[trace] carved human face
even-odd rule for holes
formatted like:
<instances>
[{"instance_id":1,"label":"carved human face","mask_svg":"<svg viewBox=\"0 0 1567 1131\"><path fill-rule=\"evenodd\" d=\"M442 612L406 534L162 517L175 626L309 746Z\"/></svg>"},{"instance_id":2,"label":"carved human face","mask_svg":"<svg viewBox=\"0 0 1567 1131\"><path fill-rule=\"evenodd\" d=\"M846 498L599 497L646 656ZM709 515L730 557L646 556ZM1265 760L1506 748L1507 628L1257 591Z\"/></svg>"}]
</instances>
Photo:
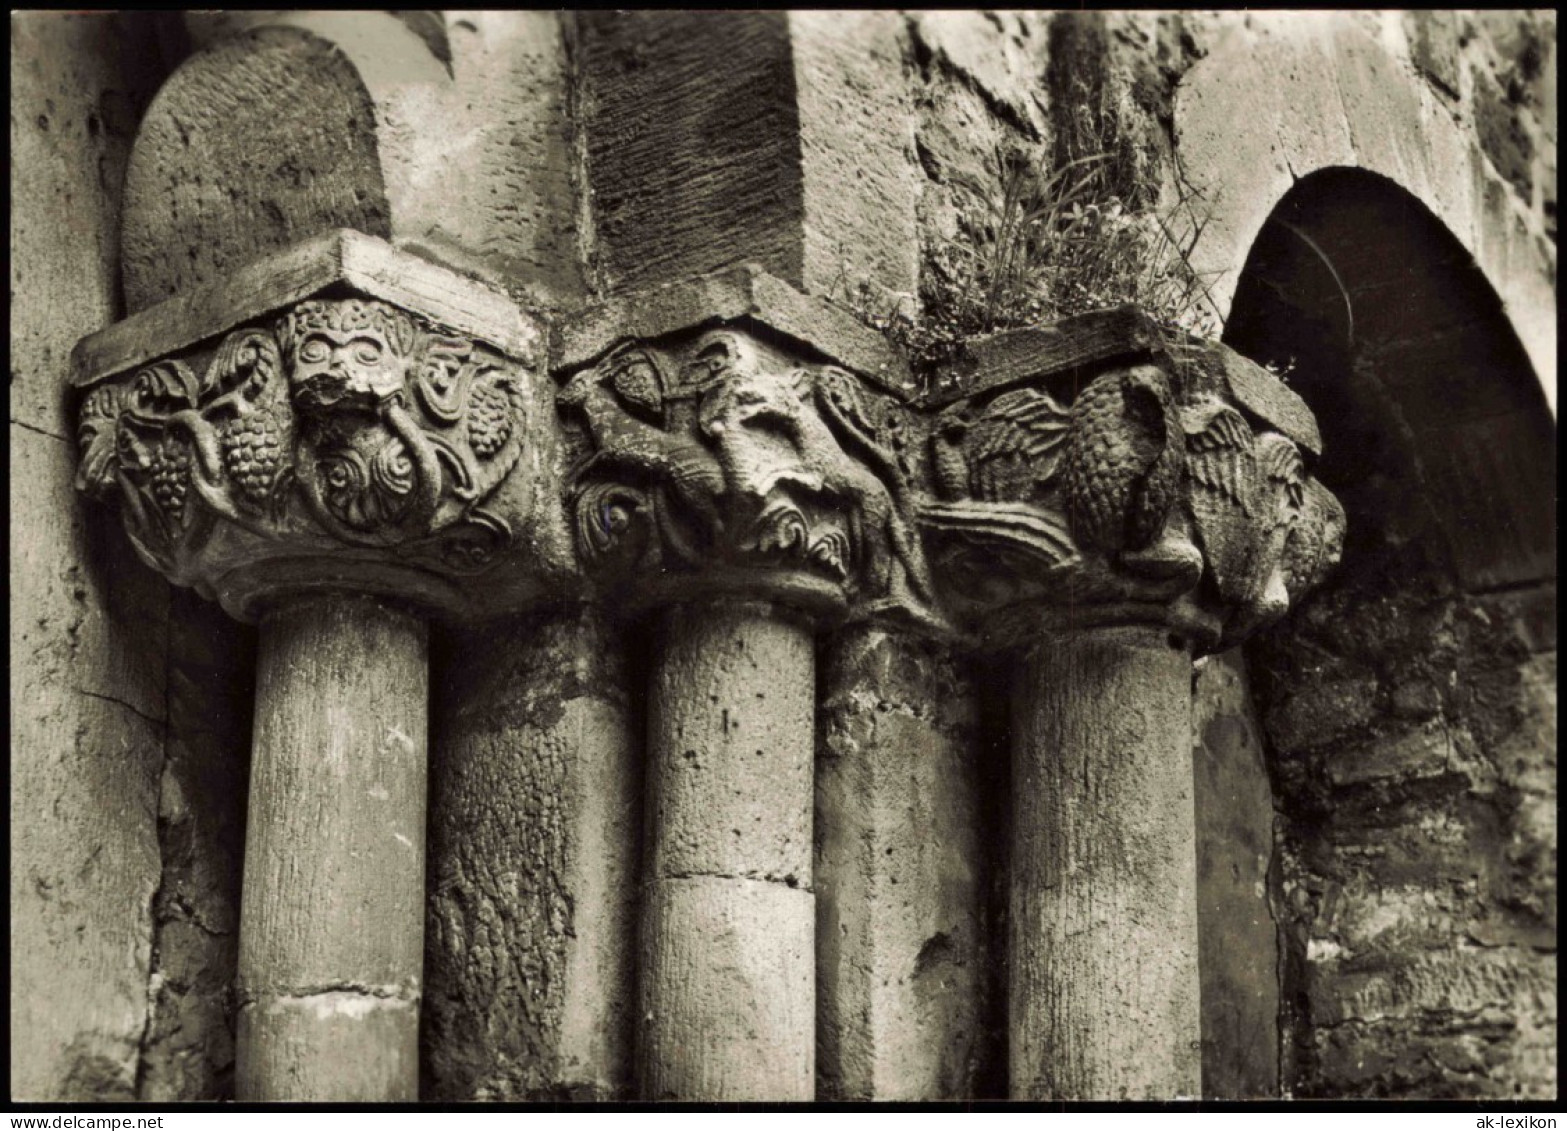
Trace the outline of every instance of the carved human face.
<instances>
[{"instance_id":1,"label":"carved human face","mask_svg":"<svg viewBox=\"0 0 1567 1131\"><path fill-rule=\"evenodd\" d=\"M291 383L296 406L303 411L355 411L374 412L384 401L404 389L406 361L379 331L366 328L340 330L317 328L304 335L294 353Z\"/></svg>"}]
</instances>

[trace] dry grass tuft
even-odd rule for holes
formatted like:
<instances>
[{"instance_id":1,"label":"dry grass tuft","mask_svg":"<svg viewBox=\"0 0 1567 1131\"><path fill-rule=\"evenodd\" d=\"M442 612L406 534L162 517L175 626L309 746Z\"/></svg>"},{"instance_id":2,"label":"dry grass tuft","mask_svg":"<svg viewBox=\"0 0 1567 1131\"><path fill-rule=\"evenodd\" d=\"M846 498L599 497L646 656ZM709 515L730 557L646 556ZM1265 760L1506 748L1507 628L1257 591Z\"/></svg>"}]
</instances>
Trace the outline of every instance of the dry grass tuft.
<instances>
[{"instance_id":1,"label":"dry grass tuft","mask_svg":"<svg viewBox=\"0 0 1567 1131\"><path fill-rule=\"evenodd\" d=\"M997 148L985 178L954 177L951 184L959 210L957 235L928 247L919 313L877 303L869 284L834 291L862 321L886 333L907 350L917 370L929 372L959 349L965 338L994 331L1042 324L1081 313L1131 303L1144 310L1174 345L1188 336L1216 338L1221 328L1208 294L1215 274L1197 272L1189 257L1208 220L1209 208L1183 179L1173 206L1128 204L1136 194L1112 183L1109 154L1083 156L1047 172L1017 148Z\"/></svg>"}]
</instances>

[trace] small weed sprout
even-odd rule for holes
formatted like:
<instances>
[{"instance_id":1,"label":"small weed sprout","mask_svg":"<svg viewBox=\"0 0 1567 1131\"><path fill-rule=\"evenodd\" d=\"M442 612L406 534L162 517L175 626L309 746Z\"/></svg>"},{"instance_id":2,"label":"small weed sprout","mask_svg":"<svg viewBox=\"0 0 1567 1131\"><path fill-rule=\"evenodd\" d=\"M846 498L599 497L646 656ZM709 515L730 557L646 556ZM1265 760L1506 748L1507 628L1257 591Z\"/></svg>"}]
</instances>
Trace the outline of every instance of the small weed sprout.
<instances>
[{"instance_id":1,"label":"small weed sprout","mask_svg":"<svg viewBox=\"0 0 1567 1131\"><path fill-rule=\"evenodd\" d=\"M1263 367L1275 376L1283 383L1288 384L1297 367L1297 359L1293 355L1286 361L1281 363L1270 360L1262 360Z\"/></svg>"}]
</instances>

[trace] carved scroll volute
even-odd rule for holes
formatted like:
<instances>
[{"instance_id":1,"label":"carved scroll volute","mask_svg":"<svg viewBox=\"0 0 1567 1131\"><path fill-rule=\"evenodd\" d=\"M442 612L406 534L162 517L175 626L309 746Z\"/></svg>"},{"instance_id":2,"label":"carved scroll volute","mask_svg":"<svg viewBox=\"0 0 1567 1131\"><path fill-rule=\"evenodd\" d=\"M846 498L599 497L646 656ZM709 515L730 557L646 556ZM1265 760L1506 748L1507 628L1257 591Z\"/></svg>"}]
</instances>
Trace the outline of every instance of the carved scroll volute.
<instances>
[{"instance_id":1,"label":"carved scroll volute","mask_svg":"<svg viewBox=\"0 0 1567 1131\"><path fill-rule=\"evenodd\" d=\"M1336 562L1344 526L1342 508L1307 472L1319 445L1309 411L1275 377L1221 346L1193 342L1175 361L1168 353L1132 347L1096 363L984 390L943 410L932 422L929 465L936 498L920 506L920 524L939 568L943 601L968 628L1001 644L1023 643L1050 627L1150 623L1169 626L1203 648L1225 647L1280 616Z\"/></svg>"},{"instance_id":2,"label":"carved scroll volute","mask_svg":"<svg viewBox=\"0 0 1567 1131\"><path fill-rule=\"evenodd\" d=\"M523 360L386 302L364 297L306 299L206 343L101 382L87 392L80 407L78 488L96 497L120 500L129 536L144 559L178 583L194 585L245 617L279 588L345 583L463 614L462 579L491 570L513 541L520 516L498 489L519 463L529 430L528 368Z\"/></svg>"},{"instance_id":3,"label":"carved scroll volute","mask_svg":"<svg viewBox=\"0 0 1567 1131\"><path fill-rule=\"evenodd\" d=\"M900 617L933 623L931 584L912 518L914 505L882 419L889 407L843 368L807 363L738 330L721 329L650 343L624 342L595 364L568 376L558 397L561 410L577 434L578 458L567 480L567 502L575 527L579 556L591 576L606 586L624 585L649 601L726 590L781 600L829 614Z\"/></svg>"}]
</instances>

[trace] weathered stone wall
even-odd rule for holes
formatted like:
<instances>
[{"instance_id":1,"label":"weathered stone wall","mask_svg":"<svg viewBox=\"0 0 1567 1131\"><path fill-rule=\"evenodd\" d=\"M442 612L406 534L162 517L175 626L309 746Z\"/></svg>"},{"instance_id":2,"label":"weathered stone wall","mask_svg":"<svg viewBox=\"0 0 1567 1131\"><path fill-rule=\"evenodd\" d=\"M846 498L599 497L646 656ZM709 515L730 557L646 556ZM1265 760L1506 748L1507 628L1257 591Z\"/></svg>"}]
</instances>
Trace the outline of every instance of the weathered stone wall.
<instances>
[{"instance_id":1,"label":"weathered stone wall","mask_svg":"<svg viewBox=\"0 0 1567 1131\"><path fill-rule=\"evenodd\" d=\"M1222 272L1212 292L1222 315L1259 228L1292 183L1323 165L1367 167L1423 200L1482 266L1554 404L1555 16L1551 13L939 13L755 17L725 50L711 20L672 38L675 17L561 19L544 13L412 13L355 41L351 16L13 15L12 330L13 1030L36 1034L11 1052L15 1098L200 1099L230 1095L233 967L253 636L136 562L115 524L75 496L66 360L75 339L123 316L118 220L129 145L149 99L184 53L244 32L343 65L334 34L362 67L375 35L422 41L449 84L440 100L376 109L379 143L403 153L434 124L441 144L394 169L385 198L311 210L313 167L274 169L255 203L260 227L197 248L191 234L129 248L133 263L166 262L164 292L205 274L196 257L290 242L295 220L337 224L357 206L410 247L485 277L536 308L573 308L588 294L753 258L881 323L941 318L942 282L976 221L957 179L1000 188L993 154L1011 144L1048 165L1101 152L1126 196L1167 205L1189 194L1212 210L1193 263ZM1554 643L1534 588L1474 597L1418 567L1358 572L1302 614L1287 647L1261 650L1259 728L1234 657L1210 662L1197 679L1196 747L1205 1090L1212 1095L1554 1094ZM865 892L879 900L911 875L941 876L941 900L891 914L886 934L860 922L860 973L888 968L891 984L861 1012L868 1060L842 1069L819 1061L826 1091L931 1096L994 1088L998 987L979 972L996 964L998 862L989 846L964 843L948 872L894 822L934 797L938 818L984 811L983 766L956 753L981 730L970 695L883 694L845 678L824 688L819 753L884 784L857 817L894 852L859 869ZM574 985L563 985L511 1044L550 1043L557 1067L452 1063L445 1078L508 1096L618 1093L627 1055L592 1047ZM555 915L587 829L535 797L561 833L530 865L528 888ZM144 209L206 207L202 162L245 162L223 122ZM491 940L499 972L616 966L619 955L532 952L505 931ZM891 774L867 737L904 728L945 759L930 780ZM880 1015L945 1042L881 1078ZM774 194L729 198L726 177L756 188L755 153L779 168ZM448 654L455 683L482 682L477 658ZM1287 1032L1281 1049L1268 1044L1281 995ZM453 1008L451 1025L510 1025ZM478 928L451 911L453 948ZM758 59L774 80L745 102ZM512 880L487 876L476 888L489 901ZM528 716L553 750L550 711ZM369 137L369 106L344 136ZM673 105L687 118L638 117ZM497 817L498 845L518 831Z\"/></svg>"},{"instance_id":2,"label":"weathered stone wall","mask_svg":"<svg viewBox=\"0 0 1567 1131\"><path fill-rule=\"evenodd\" d=\"M1492 130L1480 129L1479 119L1503 114L1494 103L1484 111L1486 82L1471 80L1489 69L1511 72L1531 41L1548 55L1555 38L1555 15L1513 13L1503 19L1519 31L1504 49L1492 44L1489 21L1471 14L1456 21L1472 38L1460 54L1463 91L1456 101L1411 60L1412 43L1418 43L1397 14L1358 12L1352 15L1271 13L1229 18L1199 44L1206 50L1181 80L1176 96L1175 133L1184 173L1215 208L1190 258L1197 269L1214 273L1212 295L1222 308L1231 303L1245 257L1282 196L1314 172L1336 168L1358 169L1389 179L1429 209L1476 264L1505 309L1554 412L1556 355L1554 227L1548 220L1546 179L1524 196L1508 177ZM1519 102L1505 111L1521 137L1532 137L1531 178L1552 178L1555 160L1553 79L1548 71L1517 83Z\"/></svg>"},{"instance_id":3,"label":"weathered stone wall","mask_svg":"<svg viewBox=\"0 0 1567 1131\"><path fill-rule=\"evenodd\" d=\"M136 30L108 15L13 15L10 460L12 529L11 590L11 846L11 1075L14 1098L125 1100L136 1096L148 1019L156 893L160 889L159 814L169 696L164 656L169 587L139 564L108 521L82 508L74 493L74 426L63 395L73 340L121 317L116 259L120 180L140 108L159 79L155 47L142 37L140 62L125 38Z\"/></svg>"},{"instance_id":4,"label":"weathered stone wall","mask_svg":"<svg viewBox=\"0 0 1567 1131\"><path fill-rule=\"evenodd\" d=\"M1211 294L1224 313L1247 249L1272 206L1293 181L1326 164L1365 167L1388 175L1425 201L1463 242L1509 305L1541 380L1554 369L1555 172L1556 168L1555 15L1550 12L1361 13L928 13L909 17L918 115L917 148L928 182L920 203L927 293L940 272L944 241L963 239L954 176L997 183L990 156L998 142L1018 145L1058 162L1104 152L1115 182L1166 205L1186 197L1206 230L1190 256L1195 267L1214 274Z\"/></svg>"},{"instance_id":5,"label":"weathered stone wall","mask_svg":"<svg viewBox=\"0 0 1567 1131\"><path fill-rule=\"evenodd\" d=\"M1553 12L1484 11L1480 12L1416 11L1403 14L1401 29L1412 63L1458 121L1473 123L1480 145L1493 167L1511 186L1538 233L1554 242L1556 235L1556 20Z\"/></svg>"},{"instance_id":6,"label":"weathered stone wall","mask_svg":"<svg viewBox=\"0 0 1567 1131\"><path fill-rule=\"evenodd\" d=\"M1554 642L1539 638L1554 597L1536 582L1508 597L1465 597L1448 575L1370 571L1346 591L1308 606L1299 636L1276 636L1264 662L1288 665L1260 681L1266 726L1226 689L1244 675L1215 659L1198 681L1197 760L1206 1092L1213 1095L1554 1095ZM955 177L999 183L988 157L998 143L1022 145L1058 162L1105 151L1119 181L1154 198L1196 192L1213 230L1192 256L1199 269L1224 269L1213 293L1226 304L1258 226L1291 183L1323 164L1363 165L1392 178L1444 219L1504 298L1552 404L1555 234L1555 16L1549 13L1273 14L939 14L910 18L921 90L918 148L929 181L922 202L926 301L939 300L946 241L971 239ZM1492 501L1481 522L1493 547L1530 506ZM1523 540L1518 560L1490 563L1491 578L1537 577L1540 554ZM1384 523L1388 500L1366 496L1350 527ZM1270 813L1240 814L1270 797L1263 756L1276 777L1277 857ZM1526 497L1550 487L1500 476L1489 480ZM1281 991L1287 1040L1271 1046ZM1363 291L1372 313L1386 305L1380 283ZM1332 633L1331 660L1319 653L1313 631ZM1345 663L1359 675L1345 684L1328 678ZM1458 482L1434 488L1457 507ZM1310 107L1274 110L1276 98ZM1529 613L1494 611L1499 600Z\"/></svg>"},{"instance_id":7,"label":"weathered stone wall","mask_svg":"<svg viewBox=\"0 0 1567 1131\"><path fill-rule=\"evenodd\" d=\"M1281 834L1274 909L1282 928L1285 1086L1308 1095L1552 1095L1555 919L1554 727L1554 680L1530 674L1554 666L1554 546L1548 493L1554 466L1554 435L1543 395L1491 289L1450 235L1400 188L1360 172L1317 172L1288 197L1255 246L1226 332L1234 343L1278 364L1299 363L1292 380L1322 415L1329 481L1353 517L1339 572L1302 610L1253 648L1258 696L1271 755Z\"/></svg>"},{"instance_id":8,"label":"weathered stone wall","mask_svg":"<svg viewBox=\"0 0 1567 1131\"><path fill-rule=\"evenodd\" d=\"M1547 1097L1556 1095L1556 786L1556 671L1553 586L1488 598L1465 595L1438 572L1401 562L1369 576L1346 577L1255 651L1281 822L1278 910L1286 957L1286 1082L1300 1096Z\"/></svg>"}]
</instances>

